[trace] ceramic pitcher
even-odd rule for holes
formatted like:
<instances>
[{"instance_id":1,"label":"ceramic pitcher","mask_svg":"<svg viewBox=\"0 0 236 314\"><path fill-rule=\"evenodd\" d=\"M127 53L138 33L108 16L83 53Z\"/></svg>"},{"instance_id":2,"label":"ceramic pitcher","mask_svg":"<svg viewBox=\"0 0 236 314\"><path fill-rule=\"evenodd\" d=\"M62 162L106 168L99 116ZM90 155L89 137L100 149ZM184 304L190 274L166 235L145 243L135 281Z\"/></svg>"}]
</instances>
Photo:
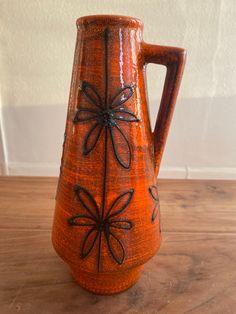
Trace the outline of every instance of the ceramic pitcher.
<instances>
[{"instance_id":1,"label":"ceramic pitcher","mask_svg":"<svg viewBox=\"0 0 236 314\"><path fill-rule=\"evenodd\" d=\"M143 25L139 19L121 16L100 16L79 17L76 24L78 28L65 134L57 194L52 236L53 244L56 251L69 266L74 278L83 288L98 294L113 294L127 289L137 281L143 269L143 265L158 251L161 241L160 213L157 183L157 177L185 62L185 49L147 44L142 39ZM166 77L160 106L154 132L151 130L146 90L145 72L147 63L154 63L166 66Z\"/></svg>"}]
</instances>

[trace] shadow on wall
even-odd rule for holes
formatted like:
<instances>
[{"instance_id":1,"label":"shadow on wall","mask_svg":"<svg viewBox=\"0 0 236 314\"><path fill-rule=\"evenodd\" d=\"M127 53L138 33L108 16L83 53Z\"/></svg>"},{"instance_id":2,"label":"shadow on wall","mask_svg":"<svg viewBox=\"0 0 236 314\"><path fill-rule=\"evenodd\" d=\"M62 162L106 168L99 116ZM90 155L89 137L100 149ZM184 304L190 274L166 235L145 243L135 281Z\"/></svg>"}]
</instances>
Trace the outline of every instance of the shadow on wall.
<instances>
[{"instance_id":1,"label":"shadow on wall","mask_svg":"<svg viewBox=\"0 0 236 314\"><path fill-rule=\"evenodd\" d=\"M178 177L182 178L187 177L192 178L202 176L209 177L215 177L236 178L236 145L235 141L236 127L236 97L216 98L178 99L176 108L161 168L161 177ZM41 106L35 106L15 107L13 106L3 107L3 117L8 159L9 174L16 175L58 175L59 169L67 110L67 105L55 105L49 106L43 105ZM156 118L156 113L159 101L151 101L150 108L152 125Z\"/></svg>"}]
</instances>

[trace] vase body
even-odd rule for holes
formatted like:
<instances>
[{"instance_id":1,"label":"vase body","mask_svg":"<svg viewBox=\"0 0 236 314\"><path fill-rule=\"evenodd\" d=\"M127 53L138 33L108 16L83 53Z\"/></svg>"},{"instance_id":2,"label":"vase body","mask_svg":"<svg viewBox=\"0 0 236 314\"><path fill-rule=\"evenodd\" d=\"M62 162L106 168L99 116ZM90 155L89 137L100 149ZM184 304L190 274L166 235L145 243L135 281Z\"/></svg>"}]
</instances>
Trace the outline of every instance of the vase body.
<instances>
[{"instance_id":1,"label":"vase body","mask_svg":"<svg viewBox=\"0 0 236 314\"><path fill-rule=\"evenodd\" d=\"M100 294L113 294L124 290L131 286L139 277L144 264L158 251L161 241L160 212L157 185L157 175L172 114L184 63L184 51L180 49L149 45L142 41L142 25L140 21L132 18L116 16L91 16L80 18L77 22L78 29L64 142L58 186L52 236L53 244L57 252L69 265L76 281L87 290ZM150 62L167 65L167 75L161 104L155 130L151 130L145 83L145 65Z\"/></svg>"}]
</instances>

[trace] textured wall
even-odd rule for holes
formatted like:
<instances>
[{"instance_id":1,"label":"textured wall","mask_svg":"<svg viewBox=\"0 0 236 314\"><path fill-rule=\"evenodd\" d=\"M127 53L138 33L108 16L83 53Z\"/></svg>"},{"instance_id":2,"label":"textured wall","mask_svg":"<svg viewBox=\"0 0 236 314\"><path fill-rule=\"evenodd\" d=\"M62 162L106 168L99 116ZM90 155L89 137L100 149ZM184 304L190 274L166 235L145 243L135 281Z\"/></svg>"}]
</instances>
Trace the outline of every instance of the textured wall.
<instances>
[{"instance_id":1,"label":"textured wall","mask_svg":"<svg viewBox=\"0 0 236 314\"><path fill-rule=\"evenodd\" d=\"M184 47L188 50L187 64L170 134L161 169L162 176L177 177L211 177L236 178L236 57L236 0L170 0L166 1L156 0L118 0L114 1L74 0L50 0L32 1L2 0L0 5L1 41L0 71L1 81L1 115L0 158L3 170L11 174L57 174L61 151L72 66L76 32L75 23L76 18L83 15L98 14L120 14L138 17L144 21L144 40L151 43ZM148 65L148 84L152 123L155 119L165 72L161 66Z\"/></svg>"}]
</instances>

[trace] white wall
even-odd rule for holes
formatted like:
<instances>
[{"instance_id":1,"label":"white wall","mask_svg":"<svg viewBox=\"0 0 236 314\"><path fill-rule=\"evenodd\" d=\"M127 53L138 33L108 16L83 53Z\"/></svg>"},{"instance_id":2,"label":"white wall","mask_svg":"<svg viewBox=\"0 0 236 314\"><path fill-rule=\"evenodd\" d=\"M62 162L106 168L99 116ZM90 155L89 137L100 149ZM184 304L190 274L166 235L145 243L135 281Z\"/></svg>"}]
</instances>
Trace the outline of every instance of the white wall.
<instances>
[{"instance_id":1,"label":"white wall","mask_svg":"<svg viewBox=\"0 0 236 314\"><path fill-rule=\"evenodd\" d=\"M111 1L77 0L23 0L1 0L0 15L1 26L0 89L1 122L0 135L0 172L12 175L57 175L60 160L71 74L76 32L75 21L78 16L94 14L118 14L136 16L144 22L144 40L151 43L184 47L188 50L188 58L180 93L161 169L161 177L200 178L236 178L236 35L236 0L115 0ZM148 68L148 83L152 123L155 119L164 77L164 68L150 64Z\"/></svg>"}]
</instances>

